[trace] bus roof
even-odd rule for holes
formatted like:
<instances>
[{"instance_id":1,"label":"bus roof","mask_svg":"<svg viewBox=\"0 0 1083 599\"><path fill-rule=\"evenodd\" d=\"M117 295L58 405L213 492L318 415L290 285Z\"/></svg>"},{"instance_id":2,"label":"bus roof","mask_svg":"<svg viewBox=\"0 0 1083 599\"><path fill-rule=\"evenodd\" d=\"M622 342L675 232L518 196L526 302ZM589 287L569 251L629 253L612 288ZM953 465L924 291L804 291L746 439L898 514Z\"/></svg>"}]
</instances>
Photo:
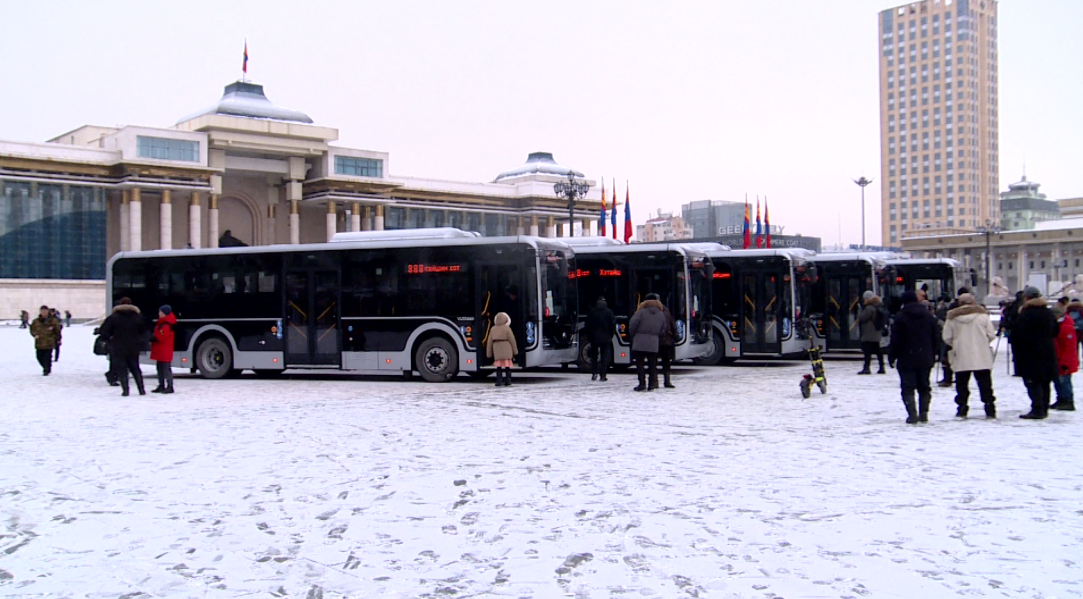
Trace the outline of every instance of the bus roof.
<instances>
[{"instance_id":1,"label":"bus roof","mask_svg":"<svg viewBox=\"0 0 1083 599\"><path fill-rule=\"evenodd\" d=\"M879 255L872 253L850 252L840 252L838 253L818 253L808 258L813 262L829 262L852 261L864 261L878 267L886 264L885 258Z\"/></svg>"},{"instance_id":2,"label":"bus roof","mask_svg":"<svg viewBox=\"0 0 1083 599\"><path fill-rule=\"evenodd\" d=\"M792 260L795 259L804 261L812 259L814 252L802 248L740 249L733 249L723 246L726 249L720 250L707 251L711 257L746 257L750 258L771 257L784 257Z\"/></svg>"},{"instance_id":3,"label":"bus roof","mask_svg":"<svg viewBox=\"0 0 1083 599\"><path fill-rule=\"evenodd\" d=\"M666 243L668 242L652 243L620 244L616 245L599 243L595 245L585 242L580 243L571 238L568 243L578 255L605 254L613 253L628 254L656 252L673 252L686 257L695 257L704 258L708 257L707 251L695 247L700 244ZM592 238L579 238L583 240Z\"/></svg>"},{"instance_id":4,"label":"bus roof","mask_svg":"<svg viewBox=\"0 0 1083 599\"><path fill-rule=\"evenodd\" d=\"M558 239L522 236L481 237L471 235L466 237L410 238L378 238L361 241L344 240L328 242L304 244L282 244L220 248L128 251L118 252L108 261L107 270L111 270L112 265L116 260L135 258L152 258L206 256L223 256L253 254L284 253L311 251L331 251L357 249L432 247L462 247L519 244L525 244L537 249L551 249L569 252L569 258L575 254L573 249Z\"/></svg>"},{"instance_id":5,"label":"bus roof","mask_svg":"<svg viewBox=\"0 0 1083 599\"><path fill-rule=\"evenodd\" d=\"M907 258L903 259L896 259L888 260L887 264L895 266L916 265L914 266L927 265L945 265L954 268L961 268L962 264L957 260L946 258Z\"/></svg>"}]
</instances>

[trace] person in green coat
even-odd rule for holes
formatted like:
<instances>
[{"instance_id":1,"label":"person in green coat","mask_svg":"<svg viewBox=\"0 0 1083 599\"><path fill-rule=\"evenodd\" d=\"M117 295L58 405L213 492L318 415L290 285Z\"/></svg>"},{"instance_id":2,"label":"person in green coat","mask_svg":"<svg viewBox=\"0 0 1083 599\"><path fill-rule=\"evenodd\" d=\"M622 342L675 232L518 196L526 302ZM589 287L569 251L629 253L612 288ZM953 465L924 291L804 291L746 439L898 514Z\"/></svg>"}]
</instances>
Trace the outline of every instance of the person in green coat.
<instances>
[{"instance_id":1,"label":"person in green coat","mask_svg":"<svg viewBox=\"0 0 1083 599\"><path fill-rule=\"evenodd\" d=\"M51 372L52 356L57 344L60 334L61 325L59 320L51 315L48 307L43 305L40 309L39 316L30 325L30 334L34 337L37 360L42 367L44 376L48 376Z\"/></svg>"}]
</instances>

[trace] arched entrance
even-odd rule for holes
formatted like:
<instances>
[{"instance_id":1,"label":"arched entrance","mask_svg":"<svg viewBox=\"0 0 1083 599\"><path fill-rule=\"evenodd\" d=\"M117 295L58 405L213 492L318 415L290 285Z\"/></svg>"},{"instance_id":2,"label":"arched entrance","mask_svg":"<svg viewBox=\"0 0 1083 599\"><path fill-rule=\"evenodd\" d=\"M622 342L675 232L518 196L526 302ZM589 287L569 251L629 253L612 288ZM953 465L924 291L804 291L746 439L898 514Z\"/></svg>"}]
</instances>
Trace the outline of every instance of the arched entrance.
<instances>
[{"instance_id":1,"label":"arched entrance","mask_svg":"<svg viewBox=\"0 0 1083 599\"><path fill-rule=\"evenodd\" d=\"M248 245L263 245L263 229L260 225L260 214L253 200L245 195L237 194L231 194L220 197L218 202L219 216L219 236L225 235L228 230L231 236Z\"/></svg>"}]
</instances>

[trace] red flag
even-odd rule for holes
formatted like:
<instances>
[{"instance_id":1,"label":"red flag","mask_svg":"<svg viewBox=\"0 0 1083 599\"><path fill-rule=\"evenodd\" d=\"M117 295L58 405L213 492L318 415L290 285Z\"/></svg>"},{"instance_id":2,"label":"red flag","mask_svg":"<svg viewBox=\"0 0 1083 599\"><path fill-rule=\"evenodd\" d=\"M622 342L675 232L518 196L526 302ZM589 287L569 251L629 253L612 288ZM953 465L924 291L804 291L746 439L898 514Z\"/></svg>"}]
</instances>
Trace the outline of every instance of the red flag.
<instances>
[{"instance_id":1,"label":"red flag","mask_svg":"<svg viewBox=\"0 0 1083 599\"><path fill-rule=\"evenodd\" d=\"M751 246L750 217L749 210L749 205L746 196L743 230L743 249L749 249Z\"/></svg>"},{"instance_id":2,"label":"red flag","mask_svg":"<svg viewBox=\"0 0 1083 599\"><path fill-rule=\"evenodd\" d=\"M633 235L633 227L631 218L629 194L628 182L626 181L625 217L624 238L625 243L629 243Z\"/></svg>"},{"instance_id":3,"label":"red flag","mask_svg":"<svg viewBox=\"0 0 1083 599\"><path fill-rule=\"evenodd\" d=\"M599 226L599 236L606 237L606 229L607 209L606 196L604 184L604 180L603 178L602 185L601 210Z\"/></svg>"},{"instance_id":4,"label":"red flag","mask_svg":"<svg viewBox=\"0 0 1083 599\"><path fill-rule=\"evenodd\" d=\"M247 64L248 60L247 45L246 39L244 45L243 62L242 69L243 73L247 74Z\"/></svg>"},{"instance_id":5,"label":"red flag","mask_svg":"<svg viewBox=\"0 0 1083 599\"><path fill-rule=\"evenodd\" d=\"M765 198L764 206L765 216L766 242L766 248L770 250L772 246L771 241L771 231L769 213L769 207Z\"/></svg>"},{"instance_id":6,"label":"red flag","mask_svg":"<svg viewBox=\"0 0 1083 599\"><path fill-rule=\"evenodd\" d=\"M611 213L611 220L610 220L612 235L612 239L617 240L617 207L619 203L616 197L616 191L615 178L612 178L613 183L612 185L613 193L613 205Z\"/></svg>"},{"instance_id":7,"label":"red flag","mask_svg":"<svg viewBox=\"0 0 1083 599\"><path fill-rule=\"evenodd\" d=\"M761 222L760 205L758 197L757 199L756 227L755 244L756 248L763 248L763 238Z\"/></svg>"}]
</instances>

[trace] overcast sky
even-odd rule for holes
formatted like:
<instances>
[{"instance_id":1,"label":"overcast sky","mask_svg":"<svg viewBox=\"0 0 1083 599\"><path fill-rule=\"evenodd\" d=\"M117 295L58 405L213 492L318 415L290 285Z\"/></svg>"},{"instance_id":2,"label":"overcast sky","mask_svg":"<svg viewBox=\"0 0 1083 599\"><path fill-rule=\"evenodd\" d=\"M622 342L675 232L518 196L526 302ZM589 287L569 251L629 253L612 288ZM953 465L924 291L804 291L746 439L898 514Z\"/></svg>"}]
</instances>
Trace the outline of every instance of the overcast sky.
<instances>
[{"instance_id":1,"label":"overcast sky","mask_svg":"<svg viewBox=\"0 0 1083 599\"><path fill-rule=\"evenodd\" d=\"M342 146L391 152L391 174L485 182L540 150L596 179L630 180L634 221L640 223L657 209L679 211L681 203L702 199L769 198L773 223L832 243L860 241L860 192L852 180L863 174L879 179L878 11L899 4L866 0L683 1L471 1L219 2L5 2L0 52L0 139L39 142L84 124L165 126L218 100L223 86L239 77L244 39L248 37L250 80L263 84L273 102L307 112L319 124L339 128ZM1081 78L1083 0L1003 0L999 6L1001 189L1019 179L1025 156L1028 177L1053 199L1083 196ZM866 190L868 243L879 242L879 180Z\"/></svg>"}]
</instances>

